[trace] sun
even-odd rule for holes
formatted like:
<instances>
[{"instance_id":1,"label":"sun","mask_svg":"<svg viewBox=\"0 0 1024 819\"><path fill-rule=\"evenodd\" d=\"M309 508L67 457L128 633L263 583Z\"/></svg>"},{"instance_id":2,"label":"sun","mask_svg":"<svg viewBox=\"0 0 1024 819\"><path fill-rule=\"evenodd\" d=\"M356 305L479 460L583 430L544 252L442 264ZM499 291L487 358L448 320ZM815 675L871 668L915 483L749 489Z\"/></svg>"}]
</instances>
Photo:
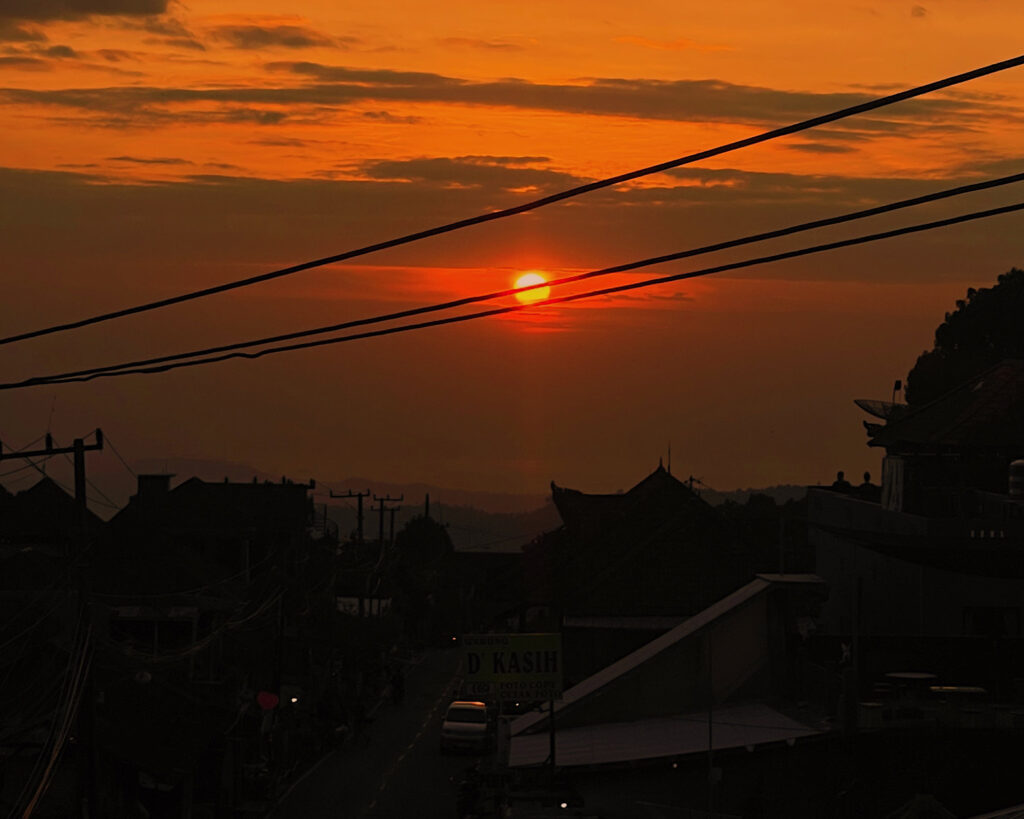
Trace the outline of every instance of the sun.
<instances>
[{"instance_id":1,"label":"sun","mask_svg":"<svg viewBox=\"0 0 1024 819\"><path fill-rule=\"evenodd\" d=\"M545 286L522 292L516 294L516 298L524 304L528 304L537 302L546 299L550 296L550 287ZM529 271L517 277L514 284L514 288L520 288L543 284L547 281L544 275L536 271Z\"/></svg>"}]
</instances>

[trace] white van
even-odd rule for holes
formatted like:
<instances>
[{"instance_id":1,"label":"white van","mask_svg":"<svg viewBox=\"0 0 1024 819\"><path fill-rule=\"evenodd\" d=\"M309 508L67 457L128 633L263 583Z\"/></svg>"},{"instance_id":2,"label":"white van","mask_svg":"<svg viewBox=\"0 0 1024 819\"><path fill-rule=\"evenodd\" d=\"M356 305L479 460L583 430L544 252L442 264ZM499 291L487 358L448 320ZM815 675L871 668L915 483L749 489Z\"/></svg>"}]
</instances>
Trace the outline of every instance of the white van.
<instances>
[{"instance_id":1,"label":"white van","mask_svg":"<svg viewBox=\"0 0 1024 819\"><path fill-rule=\"evenodd\" d=\"M491 744L493 733L486 704L480 701L458 700L452 702L448 707L441 726L440 747L442 752L452 749L467 748L473 750L487 750Z\"/></svg>"}]
</instances>

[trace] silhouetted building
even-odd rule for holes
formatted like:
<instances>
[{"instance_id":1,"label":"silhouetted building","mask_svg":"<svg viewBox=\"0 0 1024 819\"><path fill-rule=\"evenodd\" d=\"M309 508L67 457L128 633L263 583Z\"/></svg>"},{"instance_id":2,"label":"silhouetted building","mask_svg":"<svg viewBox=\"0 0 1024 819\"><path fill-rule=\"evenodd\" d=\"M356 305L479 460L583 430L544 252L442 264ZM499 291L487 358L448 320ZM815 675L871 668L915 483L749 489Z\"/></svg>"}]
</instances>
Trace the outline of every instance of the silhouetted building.
<instances>
[{"instance_id":1,"label":"silhouetted building","mask_svg":"<svg viewBox=\"0 0 1024 819\"><path fill-rule=\"evenodd\" d=\"M202 807L214 815L234 815L246 803L253 811L270 804L277 779L303 757L316 754L324 741L314 730L314 714L329 685L335 544L315 542L309 486L290 482L208 483L194 477L172 488L170 475L139 475L137 495L110 522L97 548L93 568L93 621L98 646L95 659L97 776L103 815L134 815L142 808L156 813Z\"/></svg>"},{"instance_id":2,"label":"silhouetted building","mask_svg":"<svg viewBox=\"0 0 1024 819\"><path fill-rule=\"evenodd\" d=\"M859 405L887 423L865 422L870 446L886 448L880 496L855 492L847 496L813 487L808 494L809 534L816 553L816 572L829 582L831 594L822 614L821 633L850 647L856 643L855 657L862 690L890 672L914 670L936 674L941 682L983 686L995 697L1012 697L1016 679L1024 676L1024 634L1020 628L1024 595L1024 503L1008 493L1011 462L1024 455L1024 361L1007 360L926 405L913 409L884 402L857 401ZM842 651L837 644L831 650L838 661Z\"/></svg>"},{"instance_id":3,"label":"silhouetted building","mask_svg":"<svg viewBox=\"0 0 1024 819\"><path fill-rule=\"evenodd\" d=\"M527 603L535 607L547 607L563 615L682 616L693 614L746 583L755 571L766 567L746 545L740 543L724 518L691 488L660 467L627 492L615 494L589 494L552 484L553 501L564 523L560 529L542 535L523 549Z\"/></svg>"},{"instance_id":4,"label":"silhouetted building","mask_svg":"<svg viewBox=\"0 0 1024 819\"><path fill-rule=\"evenodd\" d=\"M0 751L3 773L0 777L0 805L24 807L37 784L34 773L43 769L35 764L45 749L51 749L74 702L64 684L85 655L80 567L101 522L51 479L44 477L33 486L14 495L0 488L0 669ZM64 755L73 763L55 768L47 808L54 815L73 815L77 810L78 784L74 752Z\"/></svg>"}]
</instances>

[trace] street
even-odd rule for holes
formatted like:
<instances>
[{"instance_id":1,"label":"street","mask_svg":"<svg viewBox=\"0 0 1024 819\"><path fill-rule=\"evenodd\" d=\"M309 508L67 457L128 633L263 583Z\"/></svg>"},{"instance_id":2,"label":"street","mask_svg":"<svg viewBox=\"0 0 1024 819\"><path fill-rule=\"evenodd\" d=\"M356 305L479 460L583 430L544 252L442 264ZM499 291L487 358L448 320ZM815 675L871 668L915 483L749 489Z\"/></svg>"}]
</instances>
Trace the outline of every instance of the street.
<instances>
[{"instance_id":1,"label":"street","mask_svg":"<svg viewBox=\"0 0 1024 819\"><path fill-rule=\"evenodd\" d=\"M397 705L385 702L376 712L368 731L369 742L348 742L320 762L295 784L271 814L274 819L308 819L357 817L398 819L411 816L455 818L456 779L479 758L470 754L441 754L438 747L441 720L445 709L457 690L460 654L454 650L430 651L408 671L404 702Z\"/></svg>"}]
</instances>

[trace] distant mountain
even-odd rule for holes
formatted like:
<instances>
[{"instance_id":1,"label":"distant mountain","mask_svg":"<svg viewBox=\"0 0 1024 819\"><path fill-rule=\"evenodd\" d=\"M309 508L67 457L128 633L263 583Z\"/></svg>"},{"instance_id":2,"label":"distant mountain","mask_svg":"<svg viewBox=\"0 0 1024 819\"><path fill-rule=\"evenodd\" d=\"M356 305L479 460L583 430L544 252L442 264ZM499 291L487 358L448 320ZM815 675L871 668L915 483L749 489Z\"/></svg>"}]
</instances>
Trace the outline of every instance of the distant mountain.
<instances>
[{"instance_id":1,"label":"distant mountain","mask_svg":"<svg viewBox=\"0 0 1024 819\"><path fill-rule=\"evenodd\" d=\"M404 496L404 503L423 506L426 495L430 495L432 505L439 502L447 506L466 506L493 513L516 514L540 508L547 502L550 493L517 494L478 490L455 489L424 483L405 483L383 482L362 477L354 477L341 480L325 481L325 495L327 487L333 487L336 492L372 490L376 495Z\"/></svg>"},{"instance_id":2,"label":"distant mountain","mask_svg":"<svg viewBox=\"0 0 1024 819\"><path fill-rule=\"evenodd\" d=\"M543 532L553 530L562 524L555 507L550 503L528 512L494 513L472 507L435 503L432 495L430 516L445 525L457 551L518 552L527 543ZM337 523L341 538L348 538L357 529L357 511L354 502L341 503L335 498L327 508L328 516ZM381 523L379 513L369 511L369 505L364 505L364 538L376 540L379 535ZM395 517L395 532L399 531L411 518L424 513L424 506L417 504L412 506L402 505ZM384 521L384 538L390 538L390 516L386 515Z\"/></svg>"},{"instance_id":3,"label":"distant mountain","mask_svg":"<svg viewBox=\"0 0 1024 819\"><path fill-rule=\"evenodd\" d=\"M456 548L502 551L515 550L541 533L558 527L561 522L548 493L520 494L450 488L424 483L380 482L363 477L318 481L313 502L327 505L343 537L354 531L356 524L356 505L354 500L330 499L331 488L336 492L369 490L379 496L403 497L395 522L396 531L417 514L422 514L429 493L431 516L447 524ZM246 464L202 458L147 458L130 461L129 465L135 473L167 473L175 475L172 486L195 476L209 482L281 481L283 477L298 482L309 481L308 475L274 475ZM135 493L136 480L113 455L104 452L95 454L88 462L90 507L105 520L126 504L130 495ZM779 503L804 497L807 487L796 485L778 485L764 488L749 488L723 492L705 488L700 490L702 497L714 506L729 500L744 504L752 493L768 494ZM73 477L70 465L57 458L47 464L49 474L71 491ZM3 482L11 492L17 492L37 482L40 476L32 470L23 470ZM373 503L372 498L364 500L366 538L377 538L380 526L379 516L369 511ZM386 536L390 527L390 515L385 520Z\"/></svg>"}]
</instances>

